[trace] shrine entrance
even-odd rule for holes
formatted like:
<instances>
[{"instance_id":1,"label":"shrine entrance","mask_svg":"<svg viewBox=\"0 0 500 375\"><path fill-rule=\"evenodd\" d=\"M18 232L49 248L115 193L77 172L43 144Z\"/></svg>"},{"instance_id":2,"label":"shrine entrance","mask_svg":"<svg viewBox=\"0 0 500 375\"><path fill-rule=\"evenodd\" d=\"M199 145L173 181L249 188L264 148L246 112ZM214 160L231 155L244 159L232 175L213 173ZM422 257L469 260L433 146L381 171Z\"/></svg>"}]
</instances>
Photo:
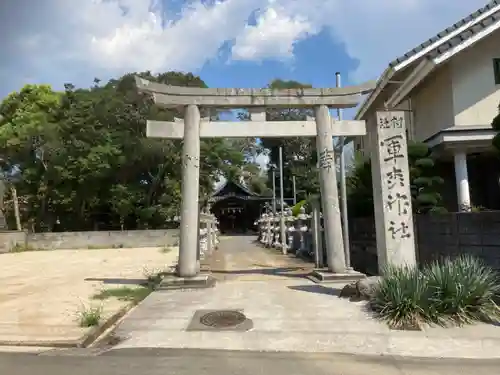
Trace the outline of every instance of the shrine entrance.
<instances>
[{"instance_id":1,"label":"shrine entrance","mask_svg":"<svg viewBox=\"0 0 500 375\"><path fill-rule=\"evenodd\" d=\"M337 182L333 137L366 136L371 146L371 153L377 246L379 265L416 265L407 149L405 114L400 111L381 110L366 122L331 118L330 108L355 108L363 95L371 93L376 88L375 81L356 86L338 88L272 90L268 89L242 89L236 88L218 89L172 86L151 82L136 76L136 83L138 90L152 95L156 104L168 108L182 109L183 118L172 121L147 121L147 137L178 139L183 139L182 162L182 192L178 276L185 279L197 277L200 271L198 254L199 200L200 138L256 138L315 137L319 164L320 191L324 239L327 257L327 272L339 280L363 276L353 271L346 264ZM301 121L266 121L266 111L271 108L309 108L314 110L314 117ZM250 116L249 121L214 121L209 117L202 117L205 108L216 109L246 108ZM285 216L280 214L279 223L281 238L286 239ZM282 242L282 253L287 254L286 241ZM238 218L232 217L234 223Z\"/></svg>"},{"instance_id":2,"label":"shrine entrance","mask_svg":"<svg viewBox=\"0 0 500 375\"><path fill-rule=\"evenodd\" d=\"M209 200L211 207L211 211L217 218L219 222L219 228L222 234L249 234L256 231L254 223L259 217L261 213L261 207L267 198L261 196L248 190L244 185L233 181L228 181L214 192Z\"/></svg>"}]
</instances>

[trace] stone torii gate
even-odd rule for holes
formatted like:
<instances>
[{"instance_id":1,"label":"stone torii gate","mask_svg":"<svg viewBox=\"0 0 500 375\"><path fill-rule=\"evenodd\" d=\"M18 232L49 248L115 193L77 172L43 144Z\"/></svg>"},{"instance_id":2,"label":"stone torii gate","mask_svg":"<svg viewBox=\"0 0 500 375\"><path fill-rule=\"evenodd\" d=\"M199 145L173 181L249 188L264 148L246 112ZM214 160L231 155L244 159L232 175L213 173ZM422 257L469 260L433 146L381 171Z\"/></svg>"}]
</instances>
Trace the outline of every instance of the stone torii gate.
<instances>
[{"instance_id":1,"label":"stone torii gate","mask_svg":"<svg viewBox=\"0 0 500 375\"><path fill-rule=\"evenodd\" d=\"M197 232L199 213L199 176L200 138L220 137L224 138L265 137L279 138L284 137L316 137L317 148L320 171L320 184L328 265L328 271L341 278L352 276L346 269L341 223L333 142L333 136L360 136L366 134L365 121L334 121L330 115L329 108L351 108L356 106L363 95L373 91L375 84L371 82L359 86L322 89L290 89L282 90L260 89L223 89L180 87L154 83L136 76L136 84L139 91L152 94L156 104L165 108L184 108L184 120L177 119L173 122L155 121L147 121L147 137L183 139L182 169L183 167L179 263L178 268L178 276L182 278L195 278L199 272L199 265L197 261ZM246 108L250 111L251 121L226 122L222 121L211 121L207 118L201 118L199 107L221 109ZM266 121L266 108L314 108L315 119L304 121ZM385 234L388 221L395 221L393 216L379 218L384 221L384 232L379 240L377 223L377 241L387 249L389 237ZM386 207L381 202L386 199L379 184L374 192L375 208ZM381 255L383 259L387 260L387 255ZM383 152L379 144L378 151ZM402 172L408 174L408 168Z\"/></svg>"}]
</instances>

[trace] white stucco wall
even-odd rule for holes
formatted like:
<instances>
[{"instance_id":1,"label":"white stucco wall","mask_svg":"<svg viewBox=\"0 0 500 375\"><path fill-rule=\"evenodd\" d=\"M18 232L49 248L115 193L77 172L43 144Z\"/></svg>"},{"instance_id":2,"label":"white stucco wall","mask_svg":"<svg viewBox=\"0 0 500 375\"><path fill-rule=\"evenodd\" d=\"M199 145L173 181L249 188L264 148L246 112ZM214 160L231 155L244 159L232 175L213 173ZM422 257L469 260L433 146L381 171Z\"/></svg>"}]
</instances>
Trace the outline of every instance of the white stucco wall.
<instances>
[{"instance_id":1,"label":"white stucco wall","mask_svg":"<svg viewBox=\"0 0 500 375\"><path fill-rule=\"evenodd\" d=\"M413 136L415 141L423 141L445 128L453 126L454 118L452 87L452 78L450 66L446 65L441 67L424 81L422 85L417 89L411 97L411 104L413 111Z\"/></svg>"},{"instance_id":2,"label":"white stucco wall","mask_svg":"<svg viewBox=\"0 0 500 375\"><path fill-rule=\"evenodd\" d=\"M495 85L493 63L493 58L500 58L500 31L496 31L485 39L470 47L454 57L450 62L452 80L452 84L454 115L454 125L459 126L488 125L497 113L499 102L500 104L500 85Z\"/></svg>"}]
</instances>

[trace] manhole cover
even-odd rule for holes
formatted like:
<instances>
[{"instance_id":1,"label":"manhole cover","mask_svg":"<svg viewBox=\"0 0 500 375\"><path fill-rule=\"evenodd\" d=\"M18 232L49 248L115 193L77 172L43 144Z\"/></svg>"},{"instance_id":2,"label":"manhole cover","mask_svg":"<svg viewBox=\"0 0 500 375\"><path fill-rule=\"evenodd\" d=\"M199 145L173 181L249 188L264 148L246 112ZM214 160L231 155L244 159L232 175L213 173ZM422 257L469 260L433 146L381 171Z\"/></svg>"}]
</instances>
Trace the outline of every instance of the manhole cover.
<instances>
[{"instance_id":1,"label":"manhole cover","mask_svg":"<svg viewBox=\"0 0 500 375\"><path fill-rule=\"evenodd\" d=\"M206 326L217 328L233 327L238 325L246 321L246 316L238 311L215 311L203 315L200 319L200 323Z\"/></svg>"}]
</instances>

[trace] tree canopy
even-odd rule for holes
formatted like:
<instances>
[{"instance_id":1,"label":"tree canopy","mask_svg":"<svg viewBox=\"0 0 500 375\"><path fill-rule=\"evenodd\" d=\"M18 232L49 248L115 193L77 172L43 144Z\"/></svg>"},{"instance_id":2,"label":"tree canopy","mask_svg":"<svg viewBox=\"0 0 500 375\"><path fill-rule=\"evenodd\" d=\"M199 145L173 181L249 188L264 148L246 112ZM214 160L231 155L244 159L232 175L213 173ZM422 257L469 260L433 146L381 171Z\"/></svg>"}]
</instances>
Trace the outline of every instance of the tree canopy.
<instances>
[{"instance_id":1,"label":"tree canopy","mask_svg":"<svg viewBox=\"0 0 500 375\"><path fill-rule=\"evenodd\" d=\"M261 139L261 147L269 151L269 163L270 167L275 166L279 168L279 151L280 145L283 149L283 172L284 198L293 198L293 188L292 177L296 176L296 191L299 200L307 198L311 194L316 194L319 190L316 148L314 138L295 137L293 138L265 138ZM268 110L265 118L269 121L303 121L307 119L307 116L314 116L311 109L279 109L275 110ZM295 81L285 81L277 79L269 83L268 87L274 89L306 88L310 88L313 86ZM268 188L272 187L272 168L268 168ZM280 195L279 188L280 185L277 179L276 183L277 195ZM247 118L248 114L242 113L239 118ZM276 172L276 176L280 175Z\"/></svg>"},{"instance_id":2,"label":"tree canopy","mask_svg":"<svg viewBox=\"0 0 500 375\"><path fill-rule=\"evenodd\" d=\"M4 175L15 173L22 225L34 231L156 228L165 227L179 211L181 174L181 141L177 140L146 138L146 119L172 121L174 117L183 117L180 112L158 108L149 96L137 92L133 78L135 74L152 81L181 86L206 87L205 83L197 76L175 72L153 75L149 72L129 74L102 84L97 78L91 88L77 88L67 83L63 92L54 91L48 85L28 85L6 97L0 104L0 155L3 160ZM245 152L252 152L249 146L242 149L241 144L223 139L205 139L201 141L200 194L202 198L211 193L215 182L222 176L247 164ZM11 197L6 196L7 220L13 228L14 222Z\"/></svg>"}]
</instances>

